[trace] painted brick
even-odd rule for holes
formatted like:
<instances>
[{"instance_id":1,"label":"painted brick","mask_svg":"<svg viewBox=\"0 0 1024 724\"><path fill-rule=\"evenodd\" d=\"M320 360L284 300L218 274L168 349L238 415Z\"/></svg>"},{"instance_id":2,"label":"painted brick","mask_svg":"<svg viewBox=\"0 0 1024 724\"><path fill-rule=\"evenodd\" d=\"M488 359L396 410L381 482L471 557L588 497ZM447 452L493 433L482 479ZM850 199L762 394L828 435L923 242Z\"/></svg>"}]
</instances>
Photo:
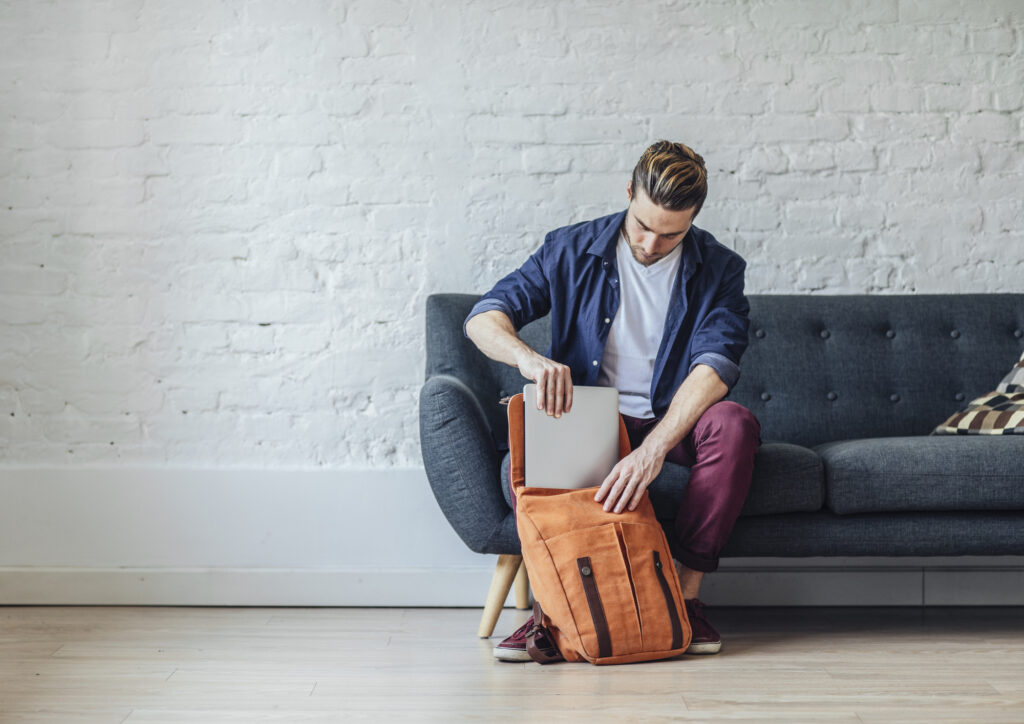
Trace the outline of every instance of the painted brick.
<instances>
[{"instance_id":1,"label":"painted brick","mask_svg":"<svg viewBox=\"0 0 1024 724\"><path fill-rule=\"evenodd\" d=\"M887 112L916 112L923 106L924 94L920 88L900 86L885 86L872 88L870 93L872 110Z\"/></svg>"},{"instance_id":2,"label":"painted brick","mask_svg":"<svg viewBox=\"0 0 1024 724\"><path fill-rule=\"evenodd\" d=\"M793 78L794 71L791 63L781 58L769 56L763 56L750 59L747 64L747 69L743 76L744 82L770 84L785 84Z\"/></svg>"},{"instance_id":3,"label":"painted brick","mask_svg":"<svg viewBox=\"0 0 1024 724\"><path fill-rule=\"evenodd\" d=\"M230 145L240 140L242 126L238 119L215 115L193 116L169 117L149 120L146 125L150 142L157 146L181 144L221 146Z\"/></svg>"},{"instance_id":4,"label":"painted brick","mask_svg":"<svg viewBox=\"0 0 1024 724\"><path fill-rule=\"evenodd\" d=\"M925 110L932 112L975 112L990 109L987 87L981 88L972 85L960 84L939 85L931 84L925 86ZM1001 108L997 110L1009 110Z\"/></svg>"},{"instance_id":5,"label":"painted brick","mask_svg":"<svg viewBox=\"0 0 1024 724\"><path fill-rule=\"evenodd\" d=\"M882 166L897 169L920 169L929 167L934 160L933 151L933 144L926 142L915 141L892 144L887 150L887 154L883 155Z\"/></svg>"},{"instance_id":6,"label":"painted brick","mask_svg":"<svg viewBox=\"0 0 1024 724\"><path fill-rule=\"evenodd\" d=\"M749 90L729 93L723 99L720 105L721 110L727 114L750 115L759 115L764 112L769 102L770 93L762 88L758 88Z\"/></svg>"},{"instance_id":7,"label":"painted brick","mask_svg":"<svg viewBox=\"0 0 1024 724\"><path fill-rule=\"evenodd\" d=\"M822 95L822 103L825 110L832 112L854 112L863 113L870 110L870 88L866 86L858 87L849 84L827 89Z\"/></svg>"},{"instance_id":8,"label":"painted brick","mask_svg":"<svg viewBox=\"0 0 1024 724\"><path fill-rule=\"evenodd\" d=\"M868 143L845 142L836 145L836 158L837 166L847 172L863 171L876 169L878 165L875 145Z\"/></svg>"},{"instance_id":9,"label":"painted brick","mask_svg":"<svg viewBox=\"0 0 1024 724\"><path fill-rule=\"evenodd\" d=\"M1016 31L1011 27L995 28L970 32L970 48L975 51L988 54L993 53L1000 55L1010 55L1016 50L1017 42Z\"/></svg>"},{"instance_id":10,"label":"painted brick","mask_svg":"<svg viewBox=\"0 0 1024 724\"><path fill-rule=\"evenodd\" d=\"M144 124L135 121L93 120L82 120L80 121L60 121L50 126L46 135L48 142L57 148L72 149L105 148L114 148L140 145L144 139Z\"/></svg>"},{"instance_id":11,"label":"painted brick","mask_svg":"<svg viewBox=\"0 0 1024 724\"><path fill-rule=\"evenodd\" d=\"M788 166L792 171L820 171L836 168L835 153L832 144L827 145L817 145L809 146L801 145L785 149L789 161Z\"/></svg>"},{"instance_id":12,"label":"painted brick","mask_svg":"<svg viewBox=\"0 0 1024 724\"><path fill-rule=\"evenodd\" d=\"M963 117L953 125L953 133L968 139L984 141L1001 142L1007 142L1014 141L1019 139L1018 121L1010 115L1001 113L985 112Z\"/></svg>"},{"instance_id":13,"label":"painted brick","mask_svg":"<svg viewBox=\"0 0 1024 724\"><path fill-rule=\"evenodd\" d=\"M756 26L768 29L785 28L791 26L834 26L838 14L845 14L854 23L887 23L896 21L898 14L898 7L895 0L872 0L867 2L845 3L819 3L812 0L783 0L754 8L750 14L751 21Z\"/></svg>"},{"instance_id":14,"label":"painted brick","mask_svg":"<svg viewBox=\"0 0 1024 724\"><path fill-rule=\"evenodd\" d=\"M68 287L68 275L64 272L48 270L41 265L34 265L24 267L6 266L0 269L0 290L5 294L35 296L33 295L57 296L63 293Z\"/></svg>"},{"instance_id":15,"label":"painted brick","mask_svg":"<svg viewBox=\"0 0 1024 724\"><path fill-rule=\"evenodd\" d=\"M756 178L764 174L782 174L789 168L789 161L782 149L771 147L754 148L749 154L745 155L742 161L741 172L744 177L751 178Z\"/></svg>"},{"instance_id":16,"label":"painted brick","mask_svg":"<svg viewBox=\"0 0 1024 724\"><path fill-rule=\"evenodd\" d=\"M905 139L927 139L936 140L946 138L948 131L948 120L944 115L934 114L906 114L890 115L873 114L856 116L852 120L852 136L855 140L863 142L869 139L875 141L894 138Z\"/></svg>"},{"instance_id":17,"label":"painted brick","mask_svg":"<svg viewBox=\"0 0 1024 724\"><path fill-rule=\"evenodd\" d=\"M370 27L381 26L392 26L401 25L408 22L409 16L410 4L396 0L358 0L349 7L345 20L349 22Z\"/></svg>"},{"instance_id":18,"label":"painted brick","mask_svg":"<svg viewBox=\"0 0 1024 724\"><path fill-rule=\"evenodd\" d=\"M818 110L821 100L816 88L801 86L794 87L794 83L783 87L773 87L771 92L772 108L777 114L802 113L810 113Z\"/></svg>"},{"instance_id":19,"label":"painted brick","mask_svg":"<svg viewBox=\"0 0 1024 724\"><path fill-rule=\"evenodd\" d=\"M776 117L774 124L758 124L753 127L751 135L753 140L768 143L786 141L799 141L812 143L819 141L840 141L849 136L849 125L847 119L836 116L810 116L788 115Z\"/></svg>"},{"instance_id":20,"label":"painted brick","mask_svg":"<svg viewBox=\"0 0 1024 724\"><path fill-rule=\"evenodd\" d=\"M1014 0L977 0L971 4L970 12L966 14L964 5L956 0L899 0L899 18L902 23L963 23L965 18L969 18L969 22L982 27L992 25L1010 19L1020 20L1024 14L1024 9Z\"/></svg>"},{"instance_id":21,"label":"painted brick","mask_svg":"<svg viewBox=\"0 0 1024 724\"><path fill-rule=\"evenodd\" d=\"M998 111L1020 111L1024 105L1024 86L1017 84L1012 85L1000 86L992 90L992 109Z\"/></svg>"}]
</instances>

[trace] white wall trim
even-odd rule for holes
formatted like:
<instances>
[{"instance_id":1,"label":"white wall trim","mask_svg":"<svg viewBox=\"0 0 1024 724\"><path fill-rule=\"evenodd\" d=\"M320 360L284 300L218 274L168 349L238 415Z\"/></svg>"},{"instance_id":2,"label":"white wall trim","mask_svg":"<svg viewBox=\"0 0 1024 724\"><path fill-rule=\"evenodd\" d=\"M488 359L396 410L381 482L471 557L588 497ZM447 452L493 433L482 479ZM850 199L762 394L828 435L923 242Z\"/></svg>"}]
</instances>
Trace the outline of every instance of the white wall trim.
<instances>
[{"instance_id":1,"label":"white wall trim","mask_svg":"<svg viewBox=\"0 0 1024 724\"><path fill-rule=\"evenodd\" d=\"M497 557L473 554L458 539L440 513L421 469L371 470L100 469L3 468L0 479L0 605L419 606L482 606ZM1024 605L1024 556L995 557L749 558L723 559L719 571L706 577L701 597L713 605Z\"/></svg>"},{"instance_id":2,"label":"white wall trim","mask_svg":"<svg viewBox=\"0 0 1024 724\"><path fill-rule=\"evenodd\" d=\"M6 568L0 568L0 605L16 605L330 606L401 606L476 607L482 605L493 569L478 567L421 569L254 569L60 568ZM821 606L1024 605L1024 566L936 568L865 566L850 568L819 566L801 568L769 565L731 568L724 566L706 578L701 598L713 606Z\"/></svg>"}]
</instances>

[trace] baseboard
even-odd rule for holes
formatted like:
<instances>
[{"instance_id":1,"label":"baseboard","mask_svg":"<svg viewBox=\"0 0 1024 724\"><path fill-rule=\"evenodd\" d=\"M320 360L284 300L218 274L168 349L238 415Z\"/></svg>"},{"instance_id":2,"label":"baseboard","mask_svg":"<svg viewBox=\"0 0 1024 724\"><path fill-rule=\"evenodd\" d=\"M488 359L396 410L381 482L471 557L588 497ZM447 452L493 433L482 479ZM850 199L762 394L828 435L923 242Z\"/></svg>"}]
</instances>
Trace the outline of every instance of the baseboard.
<instances>
[{"instance_id":1,"label":"baseboard","mask_svg":"<svg viewBox=\"0 0 1024 724\"><path fill-rule=\"evenodd\" d=\"M113 569L51 568L32 569L0 568L0 604L221 606L335 606L454 607L483 605L493 571L483 568L370 570L366 569L170 569L138 568Z\"/></svg>"},{"instance_id":2,"label":"baseboard","mask_svg":"<svg viewBox=\"0 0 1024 724\"><path fill-rule=\"evenodd\" d=\"M187 606L315 606L482 607L494 568L362 569L293 569L21 568L0 568L0 605L154 605ZM1024 567L930 568L867 566L844 568L818 566L787 567L774 563L730 567L724 562L721 570L705 577L701 598L713 606L891 606L1024 605ZM505 605L513 606L511 593Z\"/></svg>"},{"instance_id":3,"label":"baseboard","mask_svg":"<svg viewBox=\"0 0 1024 724\"><path fill-rule=\"evenodd\" d=\"M902 559L898 558L782 559L762 559L724 560L717 572L705 577L701 595L708 603L721 605L802 606L970 606L1024 606L1024 556L1002 557L958 557Z\"/></svg>"},{"instance_id":4,"label":"baseboard","mask_svg":"<svg viewBox=\"0 0 1024 724\"><path fill-rule=\"evenodd\" d=\"M0 468L0 605L395 606L483 606L497 557L472 554L454 533L436 505L422 469L372 470L100 469ZM701 596L712 605L1024 605L1024 556L924 558L724 558L719 571L706 577Z\"/></svg>"}]
</instances>

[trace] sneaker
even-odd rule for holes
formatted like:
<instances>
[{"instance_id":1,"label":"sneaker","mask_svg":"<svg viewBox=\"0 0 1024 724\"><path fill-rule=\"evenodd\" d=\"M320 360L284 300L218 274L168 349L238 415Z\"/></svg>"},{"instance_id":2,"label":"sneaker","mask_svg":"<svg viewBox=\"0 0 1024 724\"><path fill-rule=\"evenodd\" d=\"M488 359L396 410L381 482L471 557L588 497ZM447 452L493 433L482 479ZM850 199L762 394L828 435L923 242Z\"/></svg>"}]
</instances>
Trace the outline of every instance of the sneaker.
<instances>
[{"instance_id":1,"label":"sneaker","mask_svg":"<svg viewBox=\"0 0 1024 724\"><path fill-rule=\"evenodd\" d=\"M494 647L493 653L496 658L503 661L522 662L528 662L533 660L527 651L527 638L534 626L534 618L532 615L524 625ZM536 646L543 652L552 656L557 655L557 650L553 643L544 632L540 632L535 639Z\"/></svg>"},{"instance_id":2,"label":"sneaker","mask_svg":"<svg viewBox=\"0 0 1024 724\"><path fill-rule=\"evenodd\" d=\"M692 631L692 640L685 654L717 654L721 648L721 639L720 635L707 618L705 612L705 605L698 598L684 600Z\"/></svg>"}]
</instances>

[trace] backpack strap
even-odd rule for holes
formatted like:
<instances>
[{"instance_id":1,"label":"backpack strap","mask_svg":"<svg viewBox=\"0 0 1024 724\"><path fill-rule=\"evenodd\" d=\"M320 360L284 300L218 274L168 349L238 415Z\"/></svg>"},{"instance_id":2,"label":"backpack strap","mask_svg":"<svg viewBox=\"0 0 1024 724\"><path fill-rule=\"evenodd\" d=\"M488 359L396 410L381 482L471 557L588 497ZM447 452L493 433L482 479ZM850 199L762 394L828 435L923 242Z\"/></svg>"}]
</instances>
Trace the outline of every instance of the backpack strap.
<instances>
[{"instance_id":1,"label":"backpack strap","mask_svg":"<svg viewBox=\"0 0 1024 724\"><path fill-rule=\"evenodd\" d=\"M526 649L531 658L538 663L543 664L549 664L564 661L564 659L555 647L556 654L553 656L548 654L541 650L536 644L536 636L543 632L545 636L554 648L555 644L552 634L542 625L543 615L539 601L535 601L533 611L534 625L527 634Z\"/></svg>"},{"instance_id":2,"label":"backpack strap","mask_svg":"<svg viewBox=\"0 0 1024 724\"><path fill-rule=\"evenodd\" d=\"M524 401L523 394L519 393L510 398L507 409L509 438L510 464L509 483L512 489L514 501L516 490L525 484L525 464L524 441L525 434L524 411Z\"/></svg>"}]
</instances>

